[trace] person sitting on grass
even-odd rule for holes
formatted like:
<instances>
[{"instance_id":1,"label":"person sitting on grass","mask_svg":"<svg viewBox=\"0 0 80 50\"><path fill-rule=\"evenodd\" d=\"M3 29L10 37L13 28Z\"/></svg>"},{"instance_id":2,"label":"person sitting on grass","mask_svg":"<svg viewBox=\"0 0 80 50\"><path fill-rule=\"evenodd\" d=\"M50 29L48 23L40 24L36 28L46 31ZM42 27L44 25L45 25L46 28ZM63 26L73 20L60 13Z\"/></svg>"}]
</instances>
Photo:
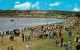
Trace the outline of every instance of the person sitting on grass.
<instances>
[{"instance_id":1,"label":"person sitting on grass","mask_svg":"<svg viewBox=\"0 0 80 50\"><path fill-rule=\"evenodd\" d=\"M63 45L64 47L69 45L68 44L67 42L63 42Z\"/></svg>"},{"instance_id":2,"label":"person sitting on grass","mask_svg":"<svg viewBox=\"0 0 80 50\"><path fill-rule=\"evenodd\" d=\"M58 45L60 47L62 47L60 42Z\"/></svg>"},{"instance_id":3,"label":"person sitting on grass","mask_svg":"<svg viewBox=\"0 0 80 50\"><path fill-rule=\"evenodd\" d=\"M76 50L80 50L80 44L77 43L75 48ZM80 43L80 42L79 41L79 43Z\"/></svg>"}]
</instances>

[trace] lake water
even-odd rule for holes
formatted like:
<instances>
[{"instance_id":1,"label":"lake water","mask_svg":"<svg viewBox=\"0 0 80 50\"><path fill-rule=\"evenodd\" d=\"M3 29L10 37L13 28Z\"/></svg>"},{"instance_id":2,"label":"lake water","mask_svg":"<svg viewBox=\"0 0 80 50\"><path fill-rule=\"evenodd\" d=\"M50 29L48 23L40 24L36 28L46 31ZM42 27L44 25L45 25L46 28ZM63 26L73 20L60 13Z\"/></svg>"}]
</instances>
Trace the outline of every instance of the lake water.
<instances>
[{"instance_id":1,"label":"lake water","mask_svg":"<svg viewBox=\"0 0 80 50\"><path fill-rule=\"evenodd\" d=\"M12 30L16 28L23 29L21 28L28 27L35 26L47 24L59 22L63 22L67 20L65 19L60 19L48 18L22 18L18 19L14 18L0 18L0 32L8 30ZM15 21L10 21L13 20Z\"/></svg>"}]
</instances>

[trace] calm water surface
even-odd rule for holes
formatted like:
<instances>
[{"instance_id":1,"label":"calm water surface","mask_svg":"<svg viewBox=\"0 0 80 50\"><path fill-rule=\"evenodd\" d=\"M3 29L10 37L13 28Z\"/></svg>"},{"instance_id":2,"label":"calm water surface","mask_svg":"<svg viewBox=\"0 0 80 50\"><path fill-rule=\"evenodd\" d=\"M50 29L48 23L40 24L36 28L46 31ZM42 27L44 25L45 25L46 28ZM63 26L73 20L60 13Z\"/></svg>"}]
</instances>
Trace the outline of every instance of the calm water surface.
<instances>
[{"instance_id":1,"label":"calm water surface","mask_svg":"<svg viewBox=\"0 0 80 50\"><path fill-rule=\"evenodd\" d=\"M48 18L22 18L18 19L14 18L0 18L0 32L8 30L11 30L17 28L21 29L25 27L28 27L41 25L53 23L59 22L63 22L67 20L65 19L60 19ZM10 20L15 20L13 21Z\"/></svg>"}]
</instances>

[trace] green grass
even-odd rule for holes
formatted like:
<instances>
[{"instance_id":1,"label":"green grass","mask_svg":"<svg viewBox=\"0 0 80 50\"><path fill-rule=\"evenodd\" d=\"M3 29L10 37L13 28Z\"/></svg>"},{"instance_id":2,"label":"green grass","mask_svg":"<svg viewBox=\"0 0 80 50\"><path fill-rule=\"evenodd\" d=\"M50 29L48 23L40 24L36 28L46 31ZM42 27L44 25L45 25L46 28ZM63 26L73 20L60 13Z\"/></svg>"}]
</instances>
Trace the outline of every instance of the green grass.
<instances>
[{"instance_id":1,"label":"green grass","mask_svg":"<svg viewBox=\"0 0 80 50\"><path fill-rule=\"evenodd\" d=\"M23 43L21 36L17 37L14 38L14 41L10 41L9 38L9 34L8 36L4 36L3 40L4 40L3 44L0 43L0 50L6 50L8 48L6 47L13 46L14 50L26 50L26 44L32 44L32 50L65 50L65 47L61 47L60 49L60 47L56 47L54 43L54 39L45 38L41 39L32 39L29 41L24 41ZM72 41L72 48L70 49L75 50L75 47L76 45L74 41L75 36L69 37L67 37L67 32L66 31L62 29L62 32L64 39L65 42L69 42L67 41L70 40ZM76 30L73 29L71 30L74 35L75 35L76 31ZM24 31L25 35L30 33L30 31ZM80 28L79 26L80 26L79 24L77 27L79 27L79 30ZM1 40L1 36L0 38ZM79 32L80 34L80 31ZM59 40L60 42L60 39Z\"/></svg>"}]
</instances>

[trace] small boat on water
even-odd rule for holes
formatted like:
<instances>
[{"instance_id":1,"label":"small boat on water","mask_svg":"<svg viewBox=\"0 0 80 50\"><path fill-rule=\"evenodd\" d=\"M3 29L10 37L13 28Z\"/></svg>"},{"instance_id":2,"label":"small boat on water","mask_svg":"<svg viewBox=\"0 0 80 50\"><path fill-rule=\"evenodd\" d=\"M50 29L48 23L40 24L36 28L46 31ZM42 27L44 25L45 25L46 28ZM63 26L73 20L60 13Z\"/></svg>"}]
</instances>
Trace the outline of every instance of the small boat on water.
<instances>
[{"instance_id":1,"label":"small boat on water","mask_svg":"<svg viewBox=\"0 0 80 50\"><path fill-rule=\"evenodd\" d=\"M10 20L13 21L15 20Z\"/></svg>"}]
</instances>

